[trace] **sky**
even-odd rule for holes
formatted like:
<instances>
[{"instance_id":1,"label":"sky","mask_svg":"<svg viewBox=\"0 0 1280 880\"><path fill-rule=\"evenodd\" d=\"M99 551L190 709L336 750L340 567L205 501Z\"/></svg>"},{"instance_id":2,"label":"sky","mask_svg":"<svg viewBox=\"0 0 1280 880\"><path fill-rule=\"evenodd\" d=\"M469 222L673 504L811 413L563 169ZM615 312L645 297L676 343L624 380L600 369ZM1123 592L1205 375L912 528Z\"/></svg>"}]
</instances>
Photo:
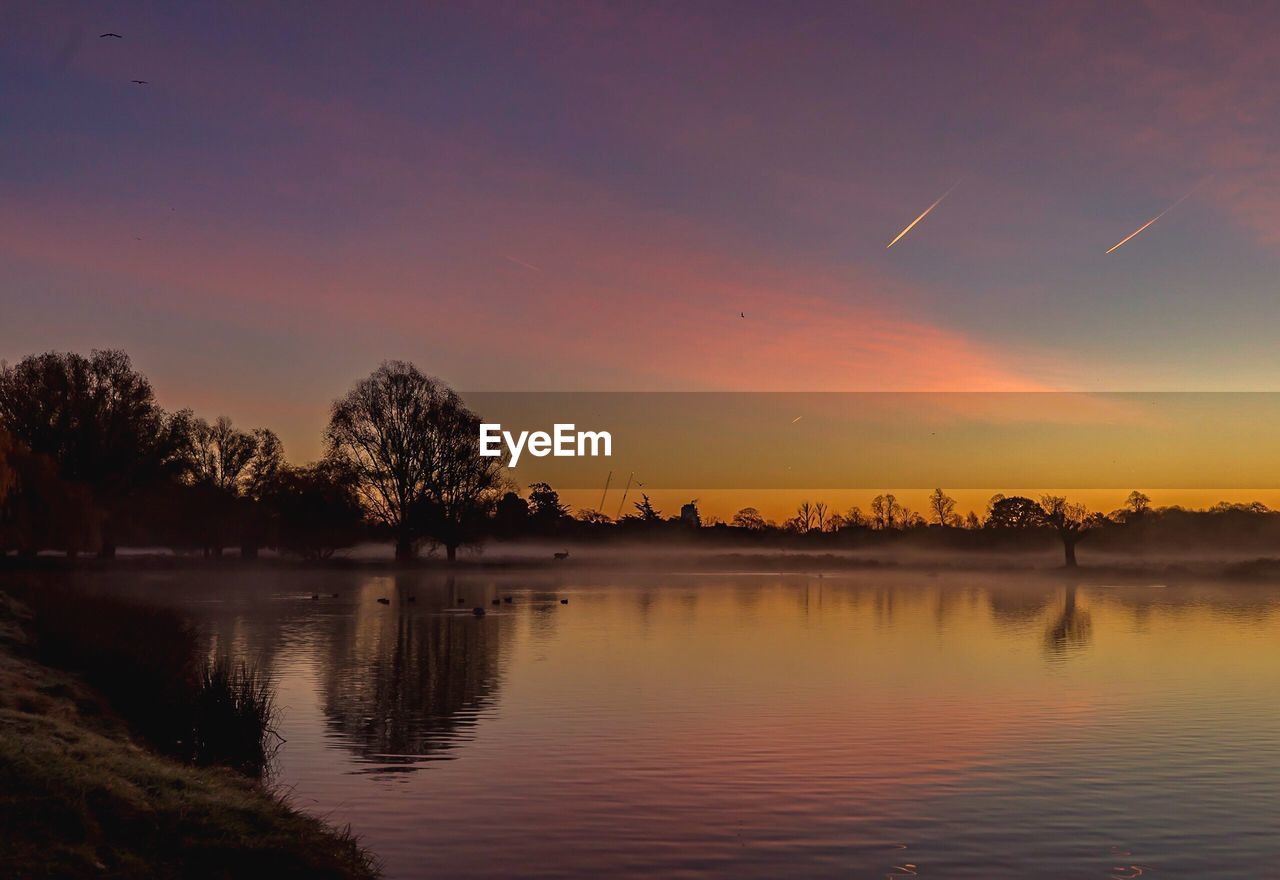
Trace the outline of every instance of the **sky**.
<instances>
[{"instance_id":1,"label":"sky","mask_svg":"<svg viewBox=\"0 0 1280 880\"><path fill-rule=\"evenodd\" d=\"M1280 390L1280 296L1280 7L1262 3L386 3L360 15L350 3L9 3L0 11L0 359L42 351L122 347L152 380L163 405L278 430L293 460L316 457L330 402L386 358L408 359L459 390L1038 391ZM937 198L949 195L891 249L885 246ZM1105 251L1177 201L1177 206L1112 254Z\"/></svg>"}]
</instances>

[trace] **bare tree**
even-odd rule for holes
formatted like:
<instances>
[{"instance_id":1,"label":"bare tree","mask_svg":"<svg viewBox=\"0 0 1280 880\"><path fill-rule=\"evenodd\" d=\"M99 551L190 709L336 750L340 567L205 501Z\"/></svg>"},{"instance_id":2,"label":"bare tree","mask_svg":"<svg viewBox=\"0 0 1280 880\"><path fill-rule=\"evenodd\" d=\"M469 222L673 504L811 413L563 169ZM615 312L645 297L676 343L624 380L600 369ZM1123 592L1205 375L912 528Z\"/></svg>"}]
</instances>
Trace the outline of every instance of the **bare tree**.
<instances>
[{"instance_id":1,"label":"bare tree","mask_svg":"<svg viewBox=\"0 0 1280 880\"><path fill-rule=\"evenodd\" d=\"M355 478L361 498L371 516L394 530L397 560L412 559L422 538L432 536L445 545L451 560L477 518L480 508L501 483L501 466L498 459L479 456L478 418L466 408L456 393L407 362L388 361L334 404L325 439L329 454L343 461Z\"/></svg>"},{"instance_id":2,"label":"bare tree","mask_svg":"<svg viewBox=\"0 0 1280 880\"><path fill-rule=\"evenodd\" d=\"M813 528L820 532L826 531L830 515L827 505L823 502L818 502L813 506L814 517Z\"/></svg>"},{"instance_id":3,"label":"bare tree","mask_svg":"<svg viewBox=\"0 0 1280 880\"><path fill-rule=\"evenodd\" d=\"M806 499L798 507L795 515L792 520L795 531L802 533L806 533L812 529L814 525L815 515L815 509L813 504Z\"/></svg>"},{"instance_id":4,"label":"bare tree","mask_svg":"<svg viewBox=\"0 0 1280 880\"><path fill-rule=\"evenodd\" d=\"M892 529L898 523L903 510L897 501L894 495L886 493L882 495L878 495L873 499L871 507L873 524L878 528L883 530Z\"/></svg>"},{"instance_id":5,"label":"bare tree","mask_svg":"<svg viewBox=\"0 0 1280 880\"><path fill-rule=\"evenodd\" d=\"M948 527L955 523L957 518L955 512L956 502L939 488L935 488L928 501L928 507L931 520L944 527Z\"/></svg>"},{"instance_id":6,"label":"bare tree","mask_svg":"<svg viewBox=\"0 0 1280 880\"><path fill-rule=\"evenodd\" d=\"M755 531L764 529L766 524L763 517L755 507L747 507L738 511L733 517L731 523L735 527Z\"/></svg>"},{"instance_id":7,"label":"bare tree","mask_svg":"<svg viewBox=\"0 0 1280 880\"><path fill-rule=\"evenodd\" d=\"M257 452L258 443L253 434L235 428L229 418L220 415L212 424L201 419L192 419L188 435L190 476L193 482L206 484L233 494L239 494L242 478Z\"/></svg>"}]
</instances>

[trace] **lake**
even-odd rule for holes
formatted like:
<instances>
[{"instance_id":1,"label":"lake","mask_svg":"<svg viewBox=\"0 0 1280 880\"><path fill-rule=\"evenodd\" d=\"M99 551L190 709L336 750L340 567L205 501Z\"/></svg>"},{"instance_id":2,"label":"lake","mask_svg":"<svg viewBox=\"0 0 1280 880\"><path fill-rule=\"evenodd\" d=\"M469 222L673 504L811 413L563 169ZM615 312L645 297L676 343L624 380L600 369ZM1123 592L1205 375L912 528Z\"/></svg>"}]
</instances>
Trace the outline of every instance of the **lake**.
<instances>
[{"instance_id":1,"label":"lake","mask_svg":"<svg viewBox=\"0 0 1280 880\"><path fill-rule=\"evenodd\" d=\"M354 828L394 877L886 877L1221 878L1277 876L1280 853L1280 595L1266 586L1211 584L1104 584L1089 576L875 573L809 575L623 573L567 569L524 574L474 569L457 574L363 570L115 573L77 576L94 589L115 589L179 607L200 625L212 648L264 663L278 686L283 738L275 776L297 805Z\"/></svg>"}]
</instances>

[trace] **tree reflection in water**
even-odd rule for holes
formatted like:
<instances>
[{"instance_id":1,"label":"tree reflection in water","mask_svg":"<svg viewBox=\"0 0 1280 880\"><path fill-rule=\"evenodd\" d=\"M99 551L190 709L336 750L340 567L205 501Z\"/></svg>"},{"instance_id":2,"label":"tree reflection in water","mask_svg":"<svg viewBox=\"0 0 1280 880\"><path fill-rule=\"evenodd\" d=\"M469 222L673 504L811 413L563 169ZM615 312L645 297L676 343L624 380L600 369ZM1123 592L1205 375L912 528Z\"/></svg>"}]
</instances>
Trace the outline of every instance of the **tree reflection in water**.
<instances>
[{"instance_id":1,"label":"tree reflection in water","mask_svg":"<svg viewBox=\"0 0 1280 880\"><path fill-rule=\"evenodd\" d=\"M380 765L379 770L409 769L423 760L449 758L451 750L470 737L478 716L494 701L500 678L500 645L512 633L513 615L498 613L475 617L470 608L448 607L457 588L452 582L435 601L406 602L412 590L397 576L396 596L389 608L364 601L332 641L324 673L324 707L328 728L360 757Z\"/></svg>"},{"instance_id":2,"label":"tree reflection in water","mask_svg":"<svg viewBox=\"0 0 1280 880\"><path fill-rule=\"evenodd\" d=\"M1059 657L1085 650L1092 640L1092 620L1089 610L1077 607L1077 586L1073 584L1065 587L1062 608L1045 631L1045 650L1052 656Z\"/></svg>"}]
</instances>

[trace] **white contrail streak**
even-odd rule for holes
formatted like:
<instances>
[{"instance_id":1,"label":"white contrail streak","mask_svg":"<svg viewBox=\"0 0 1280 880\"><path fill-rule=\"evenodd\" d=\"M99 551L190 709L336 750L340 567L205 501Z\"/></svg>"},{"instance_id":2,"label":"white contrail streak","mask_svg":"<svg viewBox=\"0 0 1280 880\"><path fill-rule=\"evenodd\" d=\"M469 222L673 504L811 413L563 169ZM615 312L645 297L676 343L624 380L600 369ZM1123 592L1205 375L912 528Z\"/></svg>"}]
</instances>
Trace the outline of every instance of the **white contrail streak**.
<instances>
[{"instance_id":1,"label":"white contrail streak","mask_svg":"<svg viewBox=\"0 0 1280 880\"><path fill-rule=\"evenodd\" d=\"M1205 181L1201 181L1193 187L1189 191L1167 208L1145 223L1107 250L1105 253L1109 255L1154 224L1157 221L1167 214L1192 195Z\"/></svg>"},{"instance_id":2,"label":"white contrail streak","mask_svg":"<svg viewBox=\"0 0 1280 880\"><path fill-rule=\"evenodd\" d=\"M960 181L957 182L900 232L886 247L887 250L892 247L932 211L959 185Z\"/></svg>"},{"instance_id":3,"label":"white contrail streak","mask_svg":"<svg viewBox=\"0 0 1280 880\"><path fill-rule=\"evenodd\" d=\"M541 268L533 264L504 255L502 258L510 263L524 267L533 271L542 272Z\"/></svg>"}]
</instances>

